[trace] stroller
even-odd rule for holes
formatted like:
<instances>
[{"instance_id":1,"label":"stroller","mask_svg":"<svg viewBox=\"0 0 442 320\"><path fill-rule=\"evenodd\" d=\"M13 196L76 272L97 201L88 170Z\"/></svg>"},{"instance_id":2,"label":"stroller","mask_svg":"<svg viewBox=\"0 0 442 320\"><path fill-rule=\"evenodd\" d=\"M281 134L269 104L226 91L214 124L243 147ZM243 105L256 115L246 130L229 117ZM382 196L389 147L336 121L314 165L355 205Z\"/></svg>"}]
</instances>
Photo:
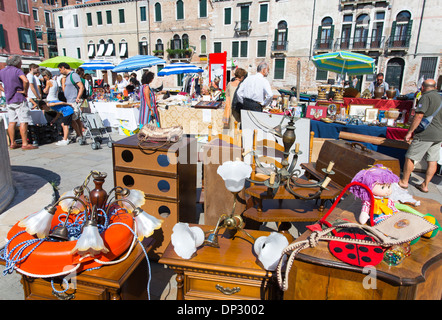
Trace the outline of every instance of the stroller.
<instances>
[{"instance_id":1,"label":"stroller","mask_svg":"<svg viewBox=\"0 0 442 320\"><path fill-rule=\"evenodd\" d=\"M99 149L103 141L103 135L105 134L108 140L106 145L110 148L112 148L113 141L109 133L104 125L103 126L102 120L98 113L91 113L81 112L81 119L83 123L86 130L85 131L84 138L77 141L81 144L85 144L88 137L92 139L91 148L95 150Z\"/></svg>"}]
</instances>

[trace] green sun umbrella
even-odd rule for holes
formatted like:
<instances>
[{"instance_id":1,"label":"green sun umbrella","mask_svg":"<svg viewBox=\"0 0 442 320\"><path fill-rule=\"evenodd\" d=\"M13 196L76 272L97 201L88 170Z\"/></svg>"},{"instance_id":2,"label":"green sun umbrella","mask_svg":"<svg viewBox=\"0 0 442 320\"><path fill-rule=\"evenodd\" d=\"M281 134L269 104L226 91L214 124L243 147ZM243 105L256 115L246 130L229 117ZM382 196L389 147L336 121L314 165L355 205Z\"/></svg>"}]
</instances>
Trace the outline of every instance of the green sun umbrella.
<instances>
[{"instance_id":1,"label":"green sun umbrella","mask_svg":"<svg viewBox=\"0 0 442 320\"><path fill-rule=\"evenodd\" d=\"M39 66L53 68L58 68L58 64L64 62L68 64L71 68L75 69L79 67L83 64L84 64L84 61L75 58L64 56L56 56L56 57L48 59L40 63Z\"/></svg>"}]
</instances>

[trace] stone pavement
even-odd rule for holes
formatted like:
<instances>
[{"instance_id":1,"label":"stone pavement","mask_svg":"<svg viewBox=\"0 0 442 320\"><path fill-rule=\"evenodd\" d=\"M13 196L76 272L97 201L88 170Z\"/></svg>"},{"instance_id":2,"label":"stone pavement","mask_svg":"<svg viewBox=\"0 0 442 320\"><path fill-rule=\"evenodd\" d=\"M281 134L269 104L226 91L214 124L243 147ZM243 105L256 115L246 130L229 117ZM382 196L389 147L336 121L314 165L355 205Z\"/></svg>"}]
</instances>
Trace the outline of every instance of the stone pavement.
<instances>
[{"instance_id":1,"label":"stone pavement","mask_svg":"<svg viewBox=\"0 0 442 320\"><path fill-rule=\"evenodd\" d=\"M31 213L51 203L53 199L81 184L91 170L106 172L108 176L104 185L105 190L110 190L113 185L112 149L108 147L105 138L100 149L94 150L88 145L81 145L74 143L67 146L56 146L55 143L42 145L38 149L26 151L19 149L9 151L11 166L16 184L17 193L13 201L0 217L0 247L4 245L4 236L14 222L4 218L11 215L16 222L22 216ZM154 261L150 261L152 278L150 289L151 298L155 300L174 300L176 296L176 289L173 271ZM0 273L0 299L17 300L24 300L23 291L20 281L20 275L15 272L4 276ZM434 177L430 186L430 193L424 194L413 186L423 180L424 173L413 173L410 181L409 194L432 199L442 202L442 177L438 175ZM117 141L125 137L111 132L112 140ZM297 236L298 232L295 227L292 235ZM4 267L0 265L0 269L3 273ZM269 224L267 228L273 228Z\"/></svg>"}]
</instances>

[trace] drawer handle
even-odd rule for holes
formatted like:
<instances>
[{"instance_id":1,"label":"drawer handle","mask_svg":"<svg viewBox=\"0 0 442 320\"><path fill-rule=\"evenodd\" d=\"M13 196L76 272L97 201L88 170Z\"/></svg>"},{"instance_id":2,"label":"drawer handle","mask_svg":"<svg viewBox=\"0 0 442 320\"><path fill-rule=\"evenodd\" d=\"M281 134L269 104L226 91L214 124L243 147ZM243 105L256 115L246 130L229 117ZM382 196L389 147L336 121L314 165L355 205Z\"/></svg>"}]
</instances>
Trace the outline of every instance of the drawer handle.
<instances>
[{"instance_id":1,"label":"drawer handle","mask_svg":"<svg viewBox=\"0 0 442 320\"><path fill-rule=\"evenodd\" d=\"M241 288L240 287L228 288L229 287L224 288L224 287L218 284L214 287L222 293L226 295L232 295L237 293L240 292Z\"/></svg>"}]
</instances>

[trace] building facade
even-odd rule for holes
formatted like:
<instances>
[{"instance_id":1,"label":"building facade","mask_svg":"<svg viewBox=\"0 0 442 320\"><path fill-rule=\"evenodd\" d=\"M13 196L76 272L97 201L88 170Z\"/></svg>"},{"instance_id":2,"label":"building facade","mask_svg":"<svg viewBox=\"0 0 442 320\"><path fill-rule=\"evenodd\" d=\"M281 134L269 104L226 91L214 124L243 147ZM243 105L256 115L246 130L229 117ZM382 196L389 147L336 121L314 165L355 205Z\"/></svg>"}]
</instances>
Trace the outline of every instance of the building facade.
<instances>
[{"instance_id":1,"label":"building facade","mask_svg":"<svg viewBox=\"0 0 442 320\"><path fill-rule=\"evenodd\" d=\"M376 62L376 72L383 72L388 83L397 88L404 94L415 91L417 83L423 78L435 78L440 83L442 45L436 36L441 32L442 18L438 14L442 5L442 0L313 0L309 1L289 0L160 0L109 0L105 1L90 1L80 4L53 10L56 27L59 54L82 58L104 58L116 64L128 57L138 54L149 54L162 56L168 63L179 61L188 61L203 67L207 64L208 54L214 52L227 52L228 78L232 76L235 67L241 67L254 74L259 61L265 60L271 65L269 80L275 88L291 88L296 86L298 61L301 66L301 91L314 92L318 84L337 79L338 75L316 69L311 60L312 56L322 53L344 50L362 53L374 58ZM358 87L362 90L368 87L375 75L358 76Z\"/></svg>"}]
</instances>

